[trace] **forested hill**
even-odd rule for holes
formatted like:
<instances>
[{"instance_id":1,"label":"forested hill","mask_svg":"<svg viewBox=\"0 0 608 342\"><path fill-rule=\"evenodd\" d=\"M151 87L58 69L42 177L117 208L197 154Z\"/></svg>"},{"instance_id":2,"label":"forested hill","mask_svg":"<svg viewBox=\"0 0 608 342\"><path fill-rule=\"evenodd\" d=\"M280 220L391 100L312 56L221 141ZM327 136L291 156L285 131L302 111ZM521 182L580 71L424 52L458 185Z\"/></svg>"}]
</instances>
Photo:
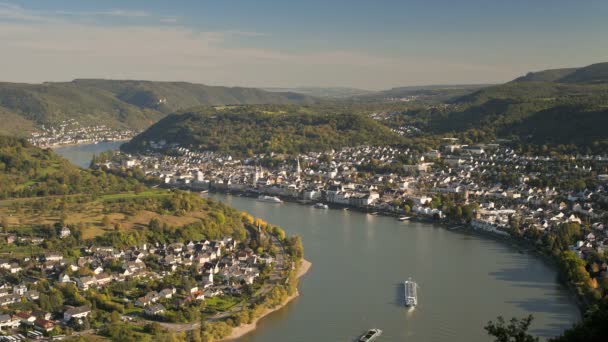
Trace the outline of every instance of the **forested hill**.
<instances>
[{"instance_id":1,"label":"forested hill","mask_svg":"<svg viewBox=\"0 0 608 342\"><path fill-rule=\"evenodd\" d=\"M401 142L402 138L383 125L363 114L355 114L348 111L335 113L316 108L297 106L267 106L238 106L211 108L200 108L169 115L122 147L127 151L140 151L147 148L150 141L157 141L165 140L168 144L173 143L199 150L211 150L240 156L255 153L295 153L311 151L320 151L348 146L355 146L365 144L396 144Z\"/></svg>"},{"instance_id":2,"label":"forested hill","mask_svg":"<svg viewBox=\"0 0 608 342\"><path fill-rule=\"evenodd\" d=\"M93 194L99 193L129 191L141 186L136 179L119 177L99 171L85 170L77 168L64 159L55 154L52 150L48 149L43 150L28 143L25 139L0 135L0 199L19 197L35 197L53 195L66 195L82 193Z\"/></svg>"},{"instance_id":3,"label":"forested hill","mask_svg":"<svg viewBox=\"0 0 608 342\"><path fill-rule=\"evenodd\" d=\"M608 62L604 63L597 63L585 67L579 68L551 69L538 72L531 72L526 75L514 80L514 82L528 82L532 81L539 82L574 83L608 83Z\"/></svg>"},{"instance_id":4,"label":"forested hill","mask_svg":"<svg viewBox=\"0 0 608 342\"><path fill-rule=\"evenodd\" d=\"M608 130L602 128L608 127L608 63L601 63L582 68L550 70L527 75L507 83L482 89L454 100L445 108L414 112L416 117L426 120L425 130L431 133L445 133L472 130L478 130L524 143L561 145L583 150L600 152L608 146Z\"/></svg>"},{"instance_id":5,"label":"forested hill","mask_svg":"<svg viewBox=\"0 0 608 342\"><path fill-rule=\"evenodd\" d=\"M0 119L4 124L0 128L0 132L14 134L27 132L37 125L57 123L67 119L75 119L85 125L94 125L102 123L112 127L123 128L144 129L167 114L180 109L203 105L237 104L292 103L315 103L313 98L305 95L293 93L269 92L252 88L235 88L211 86L182 82L126 81L93 79L78 79L70 82L34 84L0 83Z\"/></svg>"}]
</instances>

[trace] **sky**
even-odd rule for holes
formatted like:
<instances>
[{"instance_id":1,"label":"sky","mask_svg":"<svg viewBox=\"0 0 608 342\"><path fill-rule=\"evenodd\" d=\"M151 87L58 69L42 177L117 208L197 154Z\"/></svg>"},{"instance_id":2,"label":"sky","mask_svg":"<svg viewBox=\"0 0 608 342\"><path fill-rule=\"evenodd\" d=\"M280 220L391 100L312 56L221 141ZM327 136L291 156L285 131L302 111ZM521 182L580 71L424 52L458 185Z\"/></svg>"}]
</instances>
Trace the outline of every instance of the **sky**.
<instances>
[{"instance_id":1,"label":"sky","mask_svg":"<svg viewBox=\"0 0 608 342\"><path fill-rule=\"evenodd\" d=\"M167 81L185 81L215 85L260 87L341 86L375 90L401 86L441 84L504 83L528 72L552 68L580 66L608 61L608 1L604 0L310 0L293 1L285 0L177 0L167 1L145 0L73 0L0 0L0 81L37 83L47 81L67 81L77 78L136 79Z\"/></svg>"}]
</instances>

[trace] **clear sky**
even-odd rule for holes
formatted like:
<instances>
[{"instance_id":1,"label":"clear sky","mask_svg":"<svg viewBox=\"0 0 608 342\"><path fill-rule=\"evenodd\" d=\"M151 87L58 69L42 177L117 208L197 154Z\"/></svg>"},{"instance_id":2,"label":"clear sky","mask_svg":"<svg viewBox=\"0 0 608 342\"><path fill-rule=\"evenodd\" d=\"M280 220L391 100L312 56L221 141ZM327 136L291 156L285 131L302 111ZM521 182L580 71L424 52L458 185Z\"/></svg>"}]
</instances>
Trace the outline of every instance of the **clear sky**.
<instances>
[{"instance_id":1,"label":"clear sky","mask_svg":"<svg viewBox=\"0 0 608 342\"><path fill-rule=\"evenodd\" d=\"M0 0L0 81L25 82L60 81L83 78L143 79L188 81L214 85L271 87L318 86L343 86L373 89L410 85L504 82L531 71L560 67L580 66L608 60L608 0L303 0L299 1L279 0L177 0L167 1L145 0L120 1L110 0Z\"/></svg>"}]
</instances>

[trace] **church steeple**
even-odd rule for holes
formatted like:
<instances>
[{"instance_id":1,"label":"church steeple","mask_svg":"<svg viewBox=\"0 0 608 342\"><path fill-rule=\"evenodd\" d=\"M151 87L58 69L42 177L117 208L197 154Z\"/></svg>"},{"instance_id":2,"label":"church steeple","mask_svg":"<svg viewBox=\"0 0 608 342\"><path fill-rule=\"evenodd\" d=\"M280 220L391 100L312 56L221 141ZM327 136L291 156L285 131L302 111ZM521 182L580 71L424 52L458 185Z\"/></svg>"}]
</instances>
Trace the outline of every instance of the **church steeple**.
<instances>
[{"instance_id":1,"label":"church steeple","mask_svg":"<svg viewBox=\"0 0 608 342\"><path fill-rule=\"evenodd\" d=\"M298 175L298 177L301 173L302 172L300 162L298 157L297 160L297 167L296 172Z\"/></svg>"}]
</instances>

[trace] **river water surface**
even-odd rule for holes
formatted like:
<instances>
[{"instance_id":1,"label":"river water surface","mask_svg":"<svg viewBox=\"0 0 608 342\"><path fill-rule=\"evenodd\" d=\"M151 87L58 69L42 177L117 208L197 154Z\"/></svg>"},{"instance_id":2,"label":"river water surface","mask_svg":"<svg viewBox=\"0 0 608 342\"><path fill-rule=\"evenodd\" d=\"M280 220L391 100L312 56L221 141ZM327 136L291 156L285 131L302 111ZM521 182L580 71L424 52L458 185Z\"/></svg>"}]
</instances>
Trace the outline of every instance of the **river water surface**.
<instances>
[{"instance_id":1,"label":"river water surface","mask_svg":"<svg viewBox=\"0 0 608 342\"><path fill-rule=\"evenodd\" d=\"M284 228L288 234L297 234L303 237L306 259L312 262L312 269L301 279L300 288L301 296L283 308L261 320L257 329L239 340L248 342L327 341L351 341L368 328L378 328L385 331L379 341L417 341L464 342L491 341L482 328L487 322L499 315L522 317L531 313L535 318L532 328L533 333L546 337L558 334L581 317L570 293L556 281L556 272L541 260L529 254L522 254L508 245L484 237L451 231L425 223L399 222L394 218L370 215L351 211L314 209L308 206L291 203L278 204L266 203L243 197L216 194L209 196ZM412 312L403 307L403 282L410 277L419 283L419 306ZM91 150L104 151L96 148L75 146L55 150L78 165L89 165L83 155L88 151L90 161Z\"/></svg>"},{"instance_id":2,"label":"river water surface","mask_svg":"<svg viewBox=\"0 0 608 342\"><path fill-rule=\"evenodd\" d=\"M381 341L490 341L483 328L487 321L499 315L523 317L531 312L535 317L532 332L544 336L554 336L580 319L578 310L569 293L556 282L556 273L541 260L531 255L519 253L516 249L491 239L447 230L430 224L398 221L394 218L340 210L323 210L292 203L274 204L236 196L212 194L211 198L219 200L284 228L288 234L302 235L306 258L313 263L311 270L301 279L301 296L281 310L260 321L257 331L244 337L240 341L351 341L366 329L375 327L384 330ZM412 312L403 307L403 281L411 277L419 284L419 306Z\"/></svg>"}]
</instances>

